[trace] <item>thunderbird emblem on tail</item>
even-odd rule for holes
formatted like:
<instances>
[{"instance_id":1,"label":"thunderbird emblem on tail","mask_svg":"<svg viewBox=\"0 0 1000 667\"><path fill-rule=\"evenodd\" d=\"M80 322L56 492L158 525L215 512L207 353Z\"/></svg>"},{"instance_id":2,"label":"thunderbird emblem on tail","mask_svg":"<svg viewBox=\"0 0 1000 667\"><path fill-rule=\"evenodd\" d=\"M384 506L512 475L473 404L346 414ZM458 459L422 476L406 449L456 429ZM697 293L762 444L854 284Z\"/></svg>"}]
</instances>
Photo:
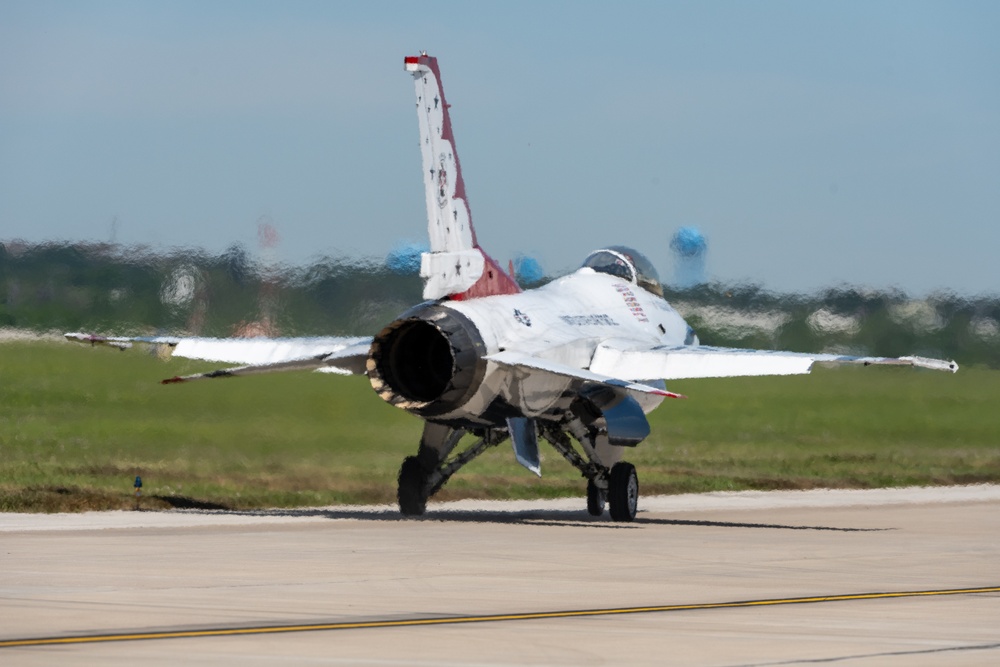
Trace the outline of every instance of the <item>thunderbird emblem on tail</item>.
<instances>
[{"instance_id":1,"label":"thunderbird emblem on tail","mask_svg":"<svg viewBox=\"0 0 1000 667\"><path fill-rule=\"evenodd\" d=\"M169 383L279 371L327 370L366 375L382 400L425 420L416 454L405 459L398 474L398 503L403 515L423 515L428 499L465 465L486 450L510 439L517 462L540 476L539 438L547 442L586 478L587 510L598 517L607 506L614 521L631 521L636 515L640 487L635 467L622 459L624 452L642 442L651 431L646 415L668 398L684 398L667 390L665 381L680 378L807 374L814 362L915 366L956 372L956 363L918 357L883 358L708 347L700 345L694 331L665 300L655 268L640 252L621 246L607 246L591 253L576 272L533 290L521 291L514 278L480 247L475 233L436 58L424 55L405 58L405 68L415 82L430 248L420 261L426 301L409 309L371 338L240 339L103 337L86 334L66 334L70 339L125 348L135 343L167 344L179 356L246 365L164 381ZM474 436L470 444L459 447L466 435Z\"/></svg>"}]
</instances>

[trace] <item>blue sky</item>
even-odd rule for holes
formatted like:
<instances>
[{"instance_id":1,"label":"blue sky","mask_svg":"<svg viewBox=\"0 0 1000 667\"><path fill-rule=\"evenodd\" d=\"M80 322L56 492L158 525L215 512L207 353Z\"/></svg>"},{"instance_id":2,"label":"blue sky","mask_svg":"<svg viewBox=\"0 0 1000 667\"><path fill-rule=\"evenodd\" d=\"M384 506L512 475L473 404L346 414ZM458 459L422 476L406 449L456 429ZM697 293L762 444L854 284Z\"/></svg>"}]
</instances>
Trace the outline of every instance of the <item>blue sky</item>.
<instances>
[{"instance_id":1,"label":"blue sky","mask_svg":"<svg viewBox=\"0 0 1000 667\"><path fill-rule=\"evenodd\" d=\"M426 233L413 88L401 60L423 49L439 58L479 241L502 263L520 252L537 257L550 273L573 267L594 247L624 243L644 250L668 282L673 274L669 240L679 226L696 226L707 236L709 276L728 281L752 281L780 291L808 291L844 283L923 294L942 288L969 294L1000 294L1000 2L365 2L65 2L8 0L0 5L0 240L100 240L221 250L236 242L256 248L258 220L270 218L282 238L278 256L295 263L320 254L383 255L403 239L420 240Z\"/></svg>"}]
</instances>

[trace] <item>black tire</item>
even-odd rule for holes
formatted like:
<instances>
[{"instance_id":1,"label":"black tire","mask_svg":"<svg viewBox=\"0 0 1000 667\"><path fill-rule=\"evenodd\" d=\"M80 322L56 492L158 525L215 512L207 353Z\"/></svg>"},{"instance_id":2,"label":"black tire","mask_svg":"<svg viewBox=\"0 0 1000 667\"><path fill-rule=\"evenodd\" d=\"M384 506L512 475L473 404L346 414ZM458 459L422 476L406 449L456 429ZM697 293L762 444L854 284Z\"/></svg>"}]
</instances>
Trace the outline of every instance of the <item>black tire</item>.
<instances>
[{"instance_id":1,"label":"black tire","mask_svg":"<svg viewBox=\"0 0 1000 667\"><path fill-rule=\"evenodd\" d=\"M398 475L397 497L400 513L405 516L419 516L425 514L427 498L425 492L427 474L417 457L412 456L404 459Z\"/></svg>"},{"instance_id":2,"label":"black tire","mask_svg":"<svg viewBox=\"0 0 1000 667\"><path fill-rule=\"evenodd\" d=\"M630 522L635 518L639 493L638 480L635 468L632 464L622 461L613 466L610 473L608 494L609 510L612 520L621 522Z\"/></svg>"},{"instance_id":3,"label":"black tire","mask_svg":"<svg viewBox=\"0 0 1000 667\"><path fill-rule=\"evenodd\" d=\"M587 508L589 515L597 517L602 515L605 508L605 492L598 488L595 484L593 480L588 480L587 489Z\"/></svg>"}]
</instances>

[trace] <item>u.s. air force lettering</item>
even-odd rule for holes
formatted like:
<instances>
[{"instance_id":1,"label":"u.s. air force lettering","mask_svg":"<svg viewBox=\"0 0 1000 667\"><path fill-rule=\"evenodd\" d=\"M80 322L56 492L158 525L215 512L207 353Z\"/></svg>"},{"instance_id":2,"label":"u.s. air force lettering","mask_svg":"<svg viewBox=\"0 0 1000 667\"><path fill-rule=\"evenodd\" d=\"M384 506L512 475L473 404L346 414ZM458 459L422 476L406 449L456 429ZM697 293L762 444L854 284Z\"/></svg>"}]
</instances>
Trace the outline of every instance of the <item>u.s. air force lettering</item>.
<instances>
[{"instance_id":1,"label":"u.s. air force lettering","mask_svg":"<svg viewBox=\"0 0 1000 667\"><path fill-rule=\"evenodd\" d=\"M588 314L584 315L564 315L560 317L565 323L575 326L619 326L618 323L606 314Z\"/></svg>"}]
</instances>

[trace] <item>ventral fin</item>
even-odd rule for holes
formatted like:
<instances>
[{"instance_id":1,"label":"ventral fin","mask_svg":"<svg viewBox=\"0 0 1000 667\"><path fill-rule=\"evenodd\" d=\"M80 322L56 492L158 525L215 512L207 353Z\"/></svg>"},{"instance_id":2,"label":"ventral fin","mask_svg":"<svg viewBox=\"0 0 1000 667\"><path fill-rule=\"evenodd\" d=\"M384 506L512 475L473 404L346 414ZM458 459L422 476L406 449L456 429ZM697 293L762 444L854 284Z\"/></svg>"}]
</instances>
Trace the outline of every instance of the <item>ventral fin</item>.
<instances>
[{"instance_id":1,"label":"ventral fin","mask_svg":"<svg viewBox=\"0 0 1000 667\"><path fill-rule=\"evenodd\" d=\"M517 462L541 478L540 459L536 426L533 419L521 417L507 418L507 423L512 442L513 448Z\"/></svg>"}]
</instances>

